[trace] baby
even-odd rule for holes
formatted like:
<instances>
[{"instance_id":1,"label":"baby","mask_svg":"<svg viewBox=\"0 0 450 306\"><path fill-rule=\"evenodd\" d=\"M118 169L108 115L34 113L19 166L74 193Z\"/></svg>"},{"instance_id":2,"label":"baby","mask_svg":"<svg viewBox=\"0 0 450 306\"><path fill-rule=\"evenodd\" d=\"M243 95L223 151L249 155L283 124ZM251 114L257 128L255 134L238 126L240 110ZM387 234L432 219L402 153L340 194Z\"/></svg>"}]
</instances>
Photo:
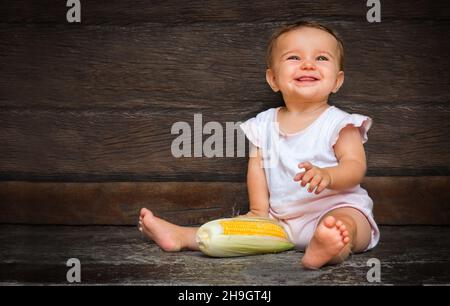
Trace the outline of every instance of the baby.
<instances>
[{"instance_id":1,"label":"baby","mask_svg":"<svg viewBox=\"0 0 450 306\"><path fill-rule=\"evenodd\" d=\"M359 186L366 172L366 159L363 145L367 140L367 133L372 123L371 118L357 114L350 114L328 104L329 95L338 91L344 80L343 64L344 58L343 43L332 30L320 24L309 22L300 22L280 28L272 37L268 47L266 79L273 91L281 92L285 106L266 110L240 125L252 145L252 152L248 163L247 182L250 206L249 216L263 216L278 220L298 249L306 251L301 262L305 268L316 269L328 264L335 264L343 261L352 253L362 252L374 247L379 239L379 231L372 214L373 202L364 189ZM179 251L183 249L199 250L195 237L197 228L178 226L156 217L148 209L142 208L139 219L140 230L157 243L164 251Z\"/></svg>"}]
</instances>

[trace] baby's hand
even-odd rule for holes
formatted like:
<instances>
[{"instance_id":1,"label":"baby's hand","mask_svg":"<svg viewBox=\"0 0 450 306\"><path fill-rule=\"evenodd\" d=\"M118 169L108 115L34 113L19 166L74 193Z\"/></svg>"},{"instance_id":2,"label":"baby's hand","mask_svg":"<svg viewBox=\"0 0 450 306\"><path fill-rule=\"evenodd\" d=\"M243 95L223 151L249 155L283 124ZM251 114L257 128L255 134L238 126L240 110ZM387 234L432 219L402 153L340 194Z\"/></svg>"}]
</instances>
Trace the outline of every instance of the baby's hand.
<instances>
[{"instance_id":1,"label":"baby's hand","mask_svg":"<svg viewBox=\"0 0 450 306\"><path fill-rule=\"evenodd\" d=\"M311 192L317 187L315 194L318 194L323 191L326 187L330 185L331 181L331 177L327 170L325 169L314 166L309 162L303 162L298 165L299 168L304 168L306 171L298 173L294 178L294 181L301 181L301 186L304 187L309 183L308 192Z\"/></svg>"}]
</instances>

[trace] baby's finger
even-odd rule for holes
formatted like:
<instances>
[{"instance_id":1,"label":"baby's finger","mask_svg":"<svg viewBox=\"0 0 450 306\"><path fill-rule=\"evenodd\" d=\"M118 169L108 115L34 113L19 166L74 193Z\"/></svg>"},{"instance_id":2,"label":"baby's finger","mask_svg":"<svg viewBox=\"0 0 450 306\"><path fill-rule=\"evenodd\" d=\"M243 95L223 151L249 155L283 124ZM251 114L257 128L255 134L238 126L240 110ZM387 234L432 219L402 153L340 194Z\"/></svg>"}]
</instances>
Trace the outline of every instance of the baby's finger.
<instances>
[{"instance_id":1,"label":"baby's finger","mask_svg":"<svg viewBox=\"0 0 450 306\"><path fill-rule=\"evenodd\" d=\"M322 180L317 188L315 193L318 194L324 190L328 185L328 181L326 179L322 179Z\"/></svg>"},{"instance_id":2,"label":"baby's finger","mask_svg":"<svg viewBox=\"0 0 450 306\"><path fill-rule=\"evenodd\" d=\"M308 189L308 192L312 192L315 189L322 179L323 178L319 175L317 173L313 178L310 183L310 185Z\"/></svg>"},{"instance_id":3,"label":"baby's finger","mask_svg":"<svg viewBox=\"0 0 450 306\"><path fill-rule=\"evenodd\" d=\"M301 186L305 187L306 184L309 183L313 176L313 173L311 171L307 171L304 175L301 180Z\"/></svg>"},{"instance_id":4,"label":"baby's finger","mask_svg":"<svg viewBox=\"0 0 450 306\"><path fill-rule=\"evenodd\" d=\"M297 173L294 177L294 181L300 181L304 175L306 173L304 172L300 172L302 173Z\"/></svg>"},{"instance_id":5,"label":"baby's finger","mask_svg":"<svg viewBox=\"0 0 450 306\"><path fill-rule=\"evenodd\" d=\"M313 165L309 162L301 162L303 163L299 163L298 167L301 168L305 168L306 171L312 169L313 167Z\"/></svg>"},{"instance_id":6,"label":"baby's finger","mask_svg":"<svg viewBox=\"0 0 450 306\"><path fill-rule=\"evenodd\" d=\"M299 173L296 174L296 176L294 176L294 181L299 181L303 175L306 171L305 168L301 168Z\"/></svg>"}]
</instances>

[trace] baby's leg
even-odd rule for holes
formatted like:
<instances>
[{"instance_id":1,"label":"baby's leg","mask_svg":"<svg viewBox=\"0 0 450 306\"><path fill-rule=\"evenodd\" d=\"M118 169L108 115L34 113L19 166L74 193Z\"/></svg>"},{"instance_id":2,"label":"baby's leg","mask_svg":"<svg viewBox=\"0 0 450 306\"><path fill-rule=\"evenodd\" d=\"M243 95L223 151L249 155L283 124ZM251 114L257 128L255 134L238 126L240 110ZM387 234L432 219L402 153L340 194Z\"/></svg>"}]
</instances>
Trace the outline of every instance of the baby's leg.
<instances>
[{"instance_id":1,"label":"baby's leg","mask_svg":"<svg viewBox=\"0 0 450 306\"><path fill-rule=\"evenodd\" d=\"M175 252L184 249L199 250L199 248L195 238L198 228L192 227L183 227L168 222L153 215L151 211L145 208L142 208L140 213L139 222L139 229L157 244L162 250L169 252Z\"/></svg>"},{"instance_id":2,"label":"baby's leg","mask_svg":"<svg viewBox=\"0 0 450 306\"><path fill-rule=\"evenodd\" d=\"M307 268L319 268L326 264L334 264L343 262L348 257L351 252L357 253L365 250L369 243L371 238L371 227L366 217L359 210L349 207L343 207L332 210L323 217L319 223L302 260L302 264Z\"/></svg>"}]
</instances>

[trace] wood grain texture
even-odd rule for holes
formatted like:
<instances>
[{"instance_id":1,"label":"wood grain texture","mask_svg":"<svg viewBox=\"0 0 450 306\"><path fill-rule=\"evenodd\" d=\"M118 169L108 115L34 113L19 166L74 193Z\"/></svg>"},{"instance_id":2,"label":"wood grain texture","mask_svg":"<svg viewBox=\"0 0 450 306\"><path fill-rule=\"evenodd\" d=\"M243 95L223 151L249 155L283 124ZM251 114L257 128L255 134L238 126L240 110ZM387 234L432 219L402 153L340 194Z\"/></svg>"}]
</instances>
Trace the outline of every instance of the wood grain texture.
<instances>
[{"instance_id":1,"label":"wood grain texture","mask_svg":"<svg viewBox=\"0 0 450 306\"><path fill-rule=\"evenodd\" d=\"M418 224L425 224L446 225L450 225L450 195L448 191L450 184L450 177L446 176L442 177L437 176L435 177L366 177L361 186L367 190L374 203L374 214L377 221L381 224L399 225Z\"/></svg>"},{"instance_id":2,"label":"wood grain texture","mask_svg":"<svg viewBox=\"0 0 450 306\"><path fill-rule=\"evenodd\" d=\"M264 79L264 59L266 44L271 33L282 24L304 18L322 22L336 30L344 39L346 52L345 85L337 95L331 97L331 103L347 111L371 116L375 120L366 147L369 170L365 185L374 199L376 219L383 224L450 224L448 187L450 174L450 93L450 39L450 2L417 0L402 2L391 1L382 3L382 23L367 24L365 2L344 1L218 1L82 1L82 24L67 24L65 1L5 0L0 5L0 182L0 223L60 224L135 224L138 208L148 205L163 217L181 224L199 224L247 208L245 184L247 158L174 158L169 149L176 136L169 134L172 124L179 121L193 122L194 113L203 113L203 121L233 122L245 120L268 108L282 105L282 98L270 90Z\"/></svg>"},{"instance_id":3,"label":"wood grain texture","mask_svg":"<svg viewBox=\"0 0 450 306\"><path fill-rule=\"evenodd\" d=\"M227 24L173 25L148 24L136 26L90 26L86 27L41 25L0 25L0 34L2 41L0 48L1 73L0 86L0 103L1 107L40 109L44 108L89 109L95 108L120 109L155 109L163 107L175 109L211 109L237 108L265 103L280 103L281 97L271 91L265 80L265 67L264 60L266 44L269 36L280 24L275 23L255 24L247 23ZM399 21L394 20L371 26L363 21L332 21L326 23L340 33L345 41L346 57L346 81L341 91L331 99L336 102L367 103L389 102L393 104L401 103L448 102L450 97L447 89L450 85L450 41L448 37L450 21Z\"/></svg>"},{"instance_id":4,"label":"wood grain texture","mask_svg":"<svg viewBox=\"0 0 450 306\"><path fill-rule=\"evenodd\" d=\"M113 24L126 25L151 22L169 24L179 24L205 22L266 22L284 20L296 20L300 18L327 18L364 19L368 8L365 1L344 0L333 2L322 0L290 1L286 0L270 1L247 1L231 0L227 1L215 0L193 0L180 2L175 0L162 1L130 0L126 1L116 0L98 0L94 1L81 1L82 24ZM5 23L53 23L62 24L66 23L66 13L68 9L65 1L51 0L34 1L30 0L3 0L0 5L0 20ZM410 1L382 1L382 19L426 19L437 18L441 19L450 17L450 6L447 1L408 0Z\"/></svg>"},{"instance_id":5,"label":"wood grain texture","mask_svg":"<svg viewBox=\"0 0 450 306\"><path fill-rule=\"evenodd\" d=\"M450 264L448 257L450 250L450 227L408 226L380 227L381 235L380 243L372 251L353 255L345 263L335 266L328 266L316 271L305 270L298 264L304 253L294 250L281 253L232 258L209 258L198 252L167 253L162 251L154 244L143 238L135 228L113 226L18 226L2 225L0 231L0 284L7 285L68 284L66 276L69 269L65 264L69 258L78 258L81 263L81 285L97 284L160 285L234 285L287 286L312 285L374 285L367 282L368 264L368 259L375 258L381 260L381 282L376 285L399 285L448 284L450 280ZM174 287L164 287L152 292L150 287L144 290L164 297L168 301L177 299L178 294ZM278 297L272 293L272 301L276 301Z\"/></svg>"},{"instance_id":6,"label":"wood grain texture","mask_svg":"<svg viewBox=\"0 0 450 306\"><path fill-rule=\"evenodd\" d=\"M246 176L247 158L237 156L235 151L235 157L173 157L171 150L172 141L177 138L179 134L171 134L171 128L174 123L180 121L188 122L193 135L195 112L166 110L161 112L143 111L129 111L125 112L109 111L32 111L14 110L0 111L0 138L2 142L0 149L0 179L5 180L54 180L95 181L122 180L161 181L166 180L189 181L244 181ZM360 104L342 108L348 111L370 115L374 121L366 147L368 163L368 176L404 175L450 175L450 123L448 119L450 115L450 106L441 104L430 105L426 103L401 105L388 103ZM217 121L222 125L225 136L226 122L244 121L257 113L244 112L240 113L231 108L222 112L203 112L203 126L206 122ZM192 154L195 145L192 135ZM204 134L203 141L210 136ZM236 134L234 139L242 139ZM224 144L224 151L227 146L230 142Z\"/></svg>"},{"instance_id":7,"label":"wood grain texture","mask_svg":"<svg viewBox=\"0 0 450 306\"><path fill-rule=\"evenodd\" d=\"M242 214L248 211L247 186L243 183L206 182L202 183L188 182L152 182L64 183L0 182L0 223L49 224L67 224L80 225L93 224L136 225L140 207L148 207L157 215L177 224L188 225L199 225L210 220ZM450 197L447 191L450 181L450 177L367 177L362 184L374 201L374 213L377 223L397 225L406 224L419 224L450 225Z\"/></svg>"},{"instance_id":8,"label":"wood grain texture","mask_svg":"<svg viewBox=\"0 0 450 306\"><path fill-rule=\"evenodd\" d=\"M246 212L247 197L245 184L239 183L207 182L209 183L178 182L141 183L133 182L95 183L40 183L14 182L0 182L0 223L62 224L70 224L74 225L93 224L137 225L140 208L149 207L156 215L176 223L184 225L202 224L210 220Z\"/></svg>"}]
</instances>

